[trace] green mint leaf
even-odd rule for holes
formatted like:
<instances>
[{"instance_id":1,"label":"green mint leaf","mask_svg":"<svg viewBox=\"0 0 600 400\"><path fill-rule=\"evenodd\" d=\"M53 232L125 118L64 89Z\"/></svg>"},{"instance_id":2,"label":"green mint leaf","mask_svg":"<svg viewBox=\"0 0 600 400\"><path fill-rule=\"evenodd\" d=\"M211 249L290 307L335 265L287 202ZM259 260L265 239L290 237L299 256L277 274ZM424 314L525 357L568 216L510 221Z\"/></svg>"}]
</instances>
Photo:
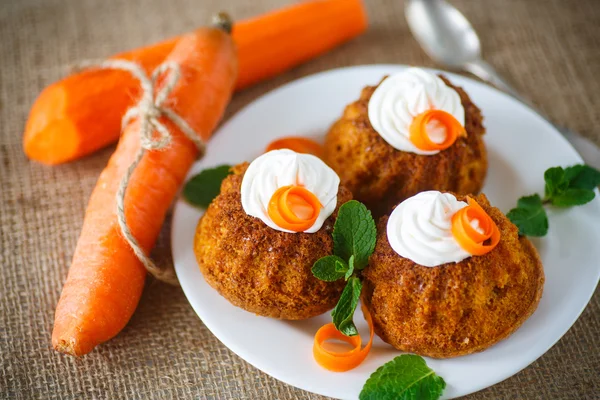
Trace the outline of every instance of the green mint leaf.
<instances>
[{"instance_id":1,"label":"green mint leaf","mask_svg":"<svg viewBox=\"0 0 600 400\"><path fill-rule=\"evenodd\" d=\"M564 168L564 180L569 183L575 179L582 171L584 166L583 164L579 164L575 165L572 165L574 166Z\"/></svg>"},{"instance_id":2,"label":"green mint leaf","mask_svg":"<svg viewBox=\"0 0 600 400\"><path fill-rule=\"evenodd\" d=\"M565 182L565 170L561 167L553 167L546 170L544 174L545 186L545 194L546 198L550 198L566 189L568 185L568 182Z\"/></svg>"},{"instance_id":3,"label":"green mint leaf","mask_svg":"<svg viewBox=\"0 0 600 400\"><path fill-rule=\"evenodd\" d=\"M540 197L539 195L535 194L530 196L522 197L518 200L518 206L507 213L507 217L518 227L520 235L531 236L545 236L548 230L548 219Z\"/></svg>"},{"instance_id":4,"label":"green mint leaf","mask_svg":"<svg viewBox=\"0 0 600 400\"><path fill-rule=\"evenodd\" d=\"M377 232L375 224L370 211L361 203L355 200L351 200L340 207L333 231L334 249L334 254L346 260L354 255L354 267L359 270L363 269L367 264L369 258L375 247Z\"/></svg>"},{"instance_id":5,"label":"green mint leaf","mask_svg":"<svg viewBox=\"0 0 600 400\"><path fill-rule=\"evenodd\" d=\"M561 193L556 194L552 197L551 201L554 206L563 207L567 207L581 205L585 204L589 202L594 199L595 195L593 190L573 188L570 188Z\"/></svg>"},{"instance_id":6,"label":"green mint leaf","mask_svg":"<svg viewBox=\"0 0 600 400\"><path fill-rule=\"evenodd\" d=\"M345 276L348 267L345 261L341 258L334 255L329 255L331 256L326 256L319 259L315 262L311 270L314 276L319 279L324 281L331 282L335 281Z\"/></svg>"},{"instance_id":7,"label":"green mint leaf","mask_svg":"<svg viewBox=\"0 0 600 400\"><path fill-rule=\"evenodd\" d=\"M434 400L439 399L446 386L446 382L428 367L424 359L421 356L405 354L397 357L377 369L369 378L366 382L359 396L359 400L394 400L398 399L409 400L417 399L422 400Z\"/></svg>"},{"instance_id":8,"label":"green mint leaf","mask_svg":"<svg viewBox=\"0 0 600 400\"><path fill-rule=\"evenodd\" d=\"M350 277L340 297L336 306L332 312L332 319L335 326L341 333L347 336L354 336L358 334L357 329L353 322L353 316L358 303L362 287L362 284L359 278L355 277Z\"/></svg>"},{"instance_id":9,"label":"green mint leaf","mask_svg":"<svg viewBox=\"0 0 600 400\"><path fill-rule=\"evenodd\" d=\"M600 172L594 168L587 165L580 164L565 169L565 179L567 179L569 183L569 188L592 190L600 185Z\"/></svg>"},{"instance_id":10,"label":"green mint leaf","mask_svg":"<svg viewBox=\"0 0 600 400\"><path fill-rule=\"evenodd\" d=\"M526 196L522 197L518 200L517 205L518 208L533 209L538 209L538 208L543 206L542 200L538 194L533 194L535 195Z\"/></svg>"},{"instance_id":11,"label":"green mint leaf","mask_svg":"<svg viewBox=\"0 0 600 400\"><path fill-rule=\"evenodd\" d=\"M208 207L212 201L220 192L221 183L227 176L231 174L231 165L222 165L214 168L206 169L191 178L185 185L183 192L183 196L190 204L204 208Z\"/></svg>"},{"instance_id":12,"label":"green mint leaf","mask_svg":"<svg viewBox=\"0 0 600 400\"><path fill-rule=\"evenodd\" d=\"M355 268L354 264L354 260L355 258L353 254L349 259L348 267L349 265L349 267L344 277L346 281L348 280L353 273Z\"/></svg>"}]
</instances>

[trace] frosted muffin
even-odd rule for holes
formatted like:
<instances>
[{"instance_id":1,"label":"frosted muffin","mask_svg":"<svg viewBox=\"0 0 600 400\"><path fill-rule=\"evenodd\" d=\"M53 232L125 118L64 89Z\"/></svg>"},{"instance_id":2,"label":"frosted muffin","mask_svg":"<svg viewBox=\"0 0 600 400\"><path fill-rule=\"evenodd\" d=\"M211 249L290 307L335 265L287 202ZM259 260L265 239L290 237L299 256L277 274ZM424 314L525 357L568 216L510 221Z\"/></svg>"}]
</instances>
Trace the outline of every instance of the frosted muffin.
<instances>
[{"instance_id":1,"label":"frosted muffin","mask_svg":"<svg viewBox=\"0 0 600 400\"><path fill-rule=\"evenodd\" d=\"M339 175L342 183L351 191L356 199L366 204L374 214L379 216L389 212L391 208L403 200L421 191L434 190L452 191L461 194L478 193L482 188L487 170L487 154L483 139L485 131L481 112L463 89L452 84L448 79L417 68L411 68L386 78L376 87L367 86L362 91L360 98L347 106L342 116L330 129L327 135L324 148L324 159Z\"/></svg>"},{"instance_id":2,"label":"frosted muffin","mask_svg":"<svg viewBox=\"0 0 600 400\"><path fill-rule=\"evenodd\" d=\"M194 242L194 250L198 263L206 281L232 304L259 315L276 318L295 320L309 318L320 314L334 307L343 289L343 282L324 282L314 277L311 272L314 262L321 257L332 254L333 246L331 234L339 206L352 198L351 193L340 184L337 175L319 159L311 155L295 153L289 150L276 150L265 154L249 164L245 163L233 168L233 173L223 181L220 194L215 198L198 224ZM316 209L311 209L311 205L291 192L284 200L291 204L290 210L296 217L295 224L286 225L285 215L273 216L271 201L289 187L300 187L312 194L317 201ZM306 220L304 226L299 226L302 220Z\"/></svg>"},{"instance_id":3,"label":"frosted muffin","mask_svg":"<svg viewBox=\"0 0 600 400\"><path fill-rule=\"evenodd\" d=\"M543 268L537 251L528 239L518 235L518 230L502 212L491 206L483 194L468 200L463 196L437 192L424 192L406 200L395 209L390 216L383 216L379 222L376 248L364 273L364 300L372 315L376 333L385 341L399 350L437 358L454 357L484 350L513 333L536 310L542 294L544 279ZM463 248L455 233L457 218L467 218L470 227L478 233L489 227L495 231L485 242ZM484 224L468 212L455 216L460 210L479 206L490 219Z\"/></svg>"}]
</instances>

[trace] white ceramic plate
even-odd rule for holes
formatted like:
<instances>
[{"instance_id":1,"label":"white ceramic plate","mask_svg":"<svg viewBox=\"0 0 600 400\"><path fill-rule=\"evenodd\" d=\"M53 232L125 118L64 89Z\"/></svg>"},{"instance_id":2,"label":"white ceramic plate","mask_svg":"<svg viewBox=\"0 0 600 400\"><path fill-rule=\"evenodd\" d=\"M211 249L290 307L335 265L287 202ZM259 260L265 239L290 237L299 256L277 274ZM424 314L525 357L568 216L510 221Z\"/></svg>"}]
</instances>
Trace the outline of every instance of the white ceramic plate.
<instances>
[{"instance_id":1,"label":"white ceramic plate","mask_svg":"<svg viewBox=\"0 0 600 400\"><path fill-rule=\"evenodd\" d=\"M448 383L443 397L451 398L468 394L498 383L523 369L547 351L571 327L590 299L600 275L600 201L596 199L587 205L567 210L550 212L550 232L546 237L534 241L544 263L546 280L543 297L535 314L512 336L481 353L445 360L426 359L428 365ZM306 321L288 322L261 317L232 306L205 282L197 265L192 248L194 231L202 212L180 201L176 204L172 227L172 245L175 268L185 294L202 321L227 347L255 367L284 382L308 391L335 398L356 399L365 381L376 368L400 354L377 337L370 355L362 365L346 373L327 372L315 363L312 355L313 335L320 326L330 321L329 313ZM227 122L209 143L207 155L193 167L190 176L208 167L254 160L274 138L292 135L321 137L341 114L346 105L357 98L363 85L378 83L383 76L406 68L398 65L372 65L332 70L298 80L271 92L252 103ZM446 73L454 83L463 87L483 112L487 129L485 139L489 153L489 171L484 190L491 202L506 213L521 195L543 192L543 173L549 166L565 166L583 162L578 154L554 128L527 107L493 88L458 75ZM359 311L355 317L359 330L364 332L367 327Z\"/></svg>"}]
</instances>

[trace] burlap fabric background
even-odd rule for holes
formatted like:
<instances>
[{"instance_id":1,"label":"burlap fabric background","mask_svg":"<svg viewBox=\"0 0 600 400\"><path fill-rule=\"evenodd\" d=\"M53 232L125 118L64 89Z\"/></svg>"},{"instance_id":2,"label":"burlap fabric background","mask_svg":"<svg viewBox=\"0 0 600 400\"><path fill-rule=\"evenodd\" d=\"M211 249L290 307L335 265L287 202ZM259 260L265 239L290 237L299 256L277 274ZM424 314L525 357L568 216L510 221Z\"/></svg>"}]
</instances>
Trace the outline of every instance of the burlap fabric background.
<instances>
[{"instance_id":1,"label":"burlap fabric background","mask_svg":"<svg viewBox=\"0 0 600 400\"><path fill-rule=\"evenodd\" d=\"M208 331L194 313L180 289L157 283L150 283L131 322L120 335L81 360L54 353L49 342L54 310L80 230L88 197L113 148L107 149L86 159L52 169L28 161L21 151L21 136L28 109L42 88L63 75L69 64L81 59L102 57L189 30L205 22L212 12L225 8L237 18L248 17L291 2L283 0L0 0L0 243L0 397L23 399L205 398L232 399L315 399L320 397L286 385L258 371L229 351ZM454 1L468 17L481 35L487 59L514 82L517 88L546 110L558 122L563 123L600 143L600 1L532 0ZM472 399L579 399L600 397L599 370L600 298L597 293L574 327L545 355L515 377L468 397ZM402 63L432 65L411 37L403 18L403 3L399 0L366 0L372 26L366 35L288 73L235 95L228 116L270 89L297 78L334 67L370 63ZM155 255L160 263L170 263L166 225Z\"/></svg>"}]
</instances>

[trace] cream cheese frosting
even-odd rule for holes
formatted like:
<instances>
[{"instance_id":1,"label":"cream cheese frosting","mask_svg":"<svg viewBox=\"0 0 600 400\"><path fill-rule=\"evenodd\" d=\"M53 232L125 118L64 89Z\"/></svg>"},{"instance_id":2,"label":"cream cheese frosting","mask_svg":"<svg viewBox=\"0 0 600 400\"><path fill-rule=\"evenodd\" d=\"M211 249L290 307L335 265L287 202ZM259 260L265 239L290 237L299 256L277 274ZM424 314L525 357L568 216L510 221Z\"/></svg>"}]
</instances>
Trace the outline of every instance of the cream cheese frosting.
<instances>
[{"instance_id":1,"label":"cream cheese frosting","mask_svg":"<svg viewBox=\"0 0 600 400\"><path fill-rule=\"evenodd\" d=\"M467 203L456 199L452 194L435 191L425 191L405 200L395 208L388 219L387 228L387 238L392 249L402 257L407 258L420 265L428 267L433 267L452 262L459 262L471 256L468 252L463 249L455 239L452 232L452 216L462 208L467 207ZM479 231L478 221L474 219L470 224Z\"/></svg>"},{"instance_id":2,"label":"cream cheese frosting","mask_svg":"<svg viewBox=\"0 0 600 400\"><path fill-rule=\"evenodd\" d=\"M303 232L310 233L317 232L322 226L324 222L335 210L337 203L337 196L340 180L337 174L318 157L308 154L297 153L291 150L284 149L271 151L260 156L250 164L243 177L241 188L241 195L242 207L248 215L258 218L271 228L285 232L294 232L283 228L274 223L270 217L268 211L269 203L275 192L280 188L293 185L302 186L317 197L322 207L313 225Z\"/></svg>"},{"instance_id":3,"label":"cream cheese frosting","mask_svg":"<svg viewBox=\"0 0 600 400\"><path fill-rule=\"evenodd\" d=\"M368 116L374 130L389 144L397 150L424 155L438 154L439 150L433 150L429 151L420 149L413 144L410 139L410 127L415 117L428 110L437 109L450 113L464 128L465 122L465 112L458 94L453 88L449 87L436 75L419 68L408 68L383 80L373 93L368 104ZM442 126L429 126L431 140L437 143L442 143L446 135Z\"/></svg>"}]
</instances>

